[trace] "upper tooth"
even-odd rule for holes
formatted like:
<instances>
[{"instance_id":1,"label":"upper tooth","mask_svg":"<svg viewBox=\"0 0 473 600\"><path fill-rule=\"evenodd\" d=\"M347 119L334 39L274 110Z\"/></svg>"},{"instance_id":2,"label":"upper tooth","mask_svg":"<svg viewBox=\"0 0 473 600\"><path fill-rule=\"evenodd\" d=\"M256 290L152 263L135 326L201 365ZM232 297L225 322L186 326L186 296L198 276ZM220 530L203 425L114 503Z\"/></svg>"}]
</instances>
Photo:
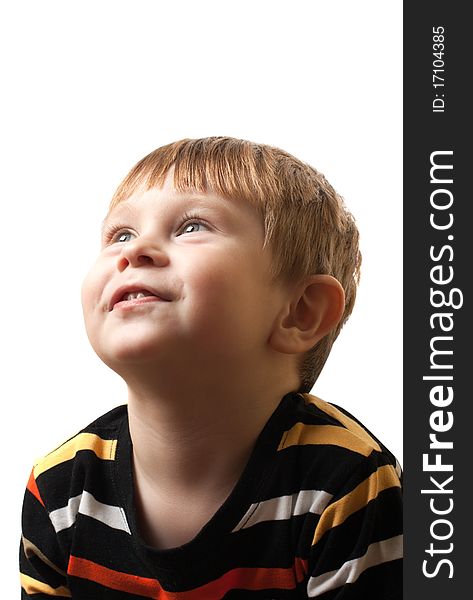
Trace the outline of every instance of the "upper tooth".
<instances>
[{"instance_id":1,"label":"upper tooth","mask_svg":"<svg viewBox=\"0 0 473 600\"><path fill-rule=\"evenodd\" d=\"M129 300L138 299L142 298L146 296L151 296L152 294L148 292L144 291L140 291L136 292L130 292L124 295L124 300Z\"/></svg>"}]
</instances>

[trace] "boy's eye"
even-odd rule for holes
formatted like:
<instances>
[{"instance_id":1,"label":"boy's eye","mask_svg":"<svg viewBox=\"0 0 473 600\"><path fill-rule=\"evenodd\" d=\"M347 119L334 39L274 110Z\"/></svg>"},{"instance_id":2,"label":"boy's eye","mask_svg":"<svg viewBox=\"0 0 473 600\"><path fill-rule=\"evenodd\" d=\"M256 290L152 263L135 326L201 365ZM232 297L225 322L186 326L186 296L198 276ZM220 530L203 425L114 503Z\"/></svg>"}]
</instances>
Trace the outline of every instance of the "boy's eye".
<instances>
[{"instance_id":1,"label":"boy's eye","mask_svg":"<svg viewBox=\"0 0 473 600\"><path fill-rule=\"evenodd\" d=\"M192 233L200 230L202 226L202 224L200 223L194 222L196 223L191 223L186 225L183 230L182 233Z\"/></svg>"},{"instance_id":2,"label":"boy's eye","mask_svg":"<svg viewBox=\"0 0 473 600\"><path fill-rule=\"evenodd\" d=\"M109 243L119 243L132 241L130 240L135 237L135 234L128 230L118 229L116 231L112 231L108 233L107 238L109 239Z\"/></svg>"},{"instance_id":3,"label":"boy's eye","mask_svg":"<svg viewBox=\"0 0 473 600\"><path fill-rule=\"evenodd\" d=\"M134 234L129 231L123 231L118 233L115 237L114 241L119 242L126 242L131 240L134 235Z\"/></svg>"},{"instance_id":4,"label":"boy's eye","mask_svg":"<svg viewBox=\"0 0 473 600\"><path fill-rule=\"evenodd\" d=\"M189 221L184 224L181 228L179 232L179 235L199 232L204 230L208 230L208 227L203 223L199 221L193 220L194 221Z\"/></svg>"}]
</instances>

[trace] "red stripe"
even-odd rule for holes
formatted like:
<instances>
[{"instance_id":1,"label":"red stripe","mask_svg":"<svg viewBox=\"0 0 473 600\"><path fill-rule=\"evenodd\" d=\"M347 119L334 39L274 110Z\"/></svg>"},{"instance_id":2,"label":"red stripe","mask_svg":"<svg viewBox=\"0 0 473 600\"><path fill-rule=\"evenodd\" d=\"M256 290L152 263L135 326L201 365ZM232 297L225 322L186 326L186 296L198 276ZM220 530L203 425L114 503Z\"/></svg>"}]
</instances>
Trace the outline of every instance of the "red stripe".
<instances>
[{"instance_id":1,"label":"red stripe","mask_svg":"<svg viewBox=\"0 0 473 600\"><path fill-rule=\"evenodd\" d=\"M156 600L201 600L205 598L219 598L229 591L236 589L257 591L267 589L293 589L303 580L307 570L307 562L297 557L294 567L286 568L241 568L233 569L217 579L192 590L180 592L165 591L156 580L132 575L110 569L87 560L71 556L68 568L68 574L90 580L112 589L152 598Z\"/></svg>"},{"instance_id":2,"label":"red stripe","mask_svg":"<svg viewBox=\"0 0 473 600\"><path fill-rule=\"evenodd\" d=\"M239 568L231 570L218 579L195 589L187 592L176 593L164 598L175 600L201 600L204 598L219 598L227 592L234 589L249 590L255 591L267 589L295 589L298 583L304 579L304 574L307 570L307 561L297 558L294 567L286 568Z\"/></svg>"},{"instance_id":3,"label":"red stripe","mask_svg":"<svg viewBox=\"0 0 473 600\"><path fill-rule=\"evenodd\" d=\"M34 476L34 472L32 470L27 484L27 489L37 498L40 503L44 506L44 503L42 499Z\"/></svg>"},{"instance_id":4,"label":"red stripe","mask_svg":"<svg viewBox=\"0 0 473 600\"><path fill-rule=\"evenodd\" d=\"M295 560L294 569L296 576L297 582L299 583L305 579L308 573L308 561L301 558L296 557Z\"/></svg>"},{"instance_id":5,"label":"red stripe","mask_svg":"<svg viewBox=\"0 0 473 600\"><path fill-rule=\"evenodd\" d=\"M141 577L113 570L88 560L76 557L71 555L68 567L68 574L74 576L90 580L109 588L129 593L157 599L161 597L160 593L162 589L158 582L154 579Z\"/></svg>"}]
</instances>

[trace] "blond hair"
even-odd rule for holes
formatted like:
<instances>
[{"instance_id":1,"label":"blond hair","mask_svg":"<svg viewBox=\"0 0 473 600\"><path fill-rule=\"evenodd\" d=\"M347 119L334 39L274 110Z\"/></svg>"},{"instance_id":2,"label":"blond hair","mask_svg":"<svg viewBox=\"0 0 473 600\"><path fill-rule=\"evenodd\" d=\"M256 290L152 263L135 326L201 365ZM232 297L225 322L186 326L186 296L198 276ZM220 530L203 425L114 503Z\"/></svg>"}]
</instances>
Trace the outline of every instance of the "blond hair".
<instances>
[{"instance_id":1,"label":"blond hair","mask_svg":"<svg viewBox=\"0 0 473 600\"><path fill-rule=\"evenodd\" d=\"M310 274L330 274L340 282L345 292L345 309L338 326L301 357L299 364L300 386L299 391L308 393L314 384L330 352L332 345L352 311L355 299L361 261L358 243L359 234L354 219L341 198L323 176L312 167L279 148L228 137L211 137L199 139L184 139L154 150L135 165L117 189L110 203L110 210L141 188L148 189L162 184L169 169L174 166L174 185L177 190L213 191L224 197L248 200L260 211L264 224L264 244L270 248L274 258L273 277L283 277L296 281Z\"/></svg>"}]
</instances>

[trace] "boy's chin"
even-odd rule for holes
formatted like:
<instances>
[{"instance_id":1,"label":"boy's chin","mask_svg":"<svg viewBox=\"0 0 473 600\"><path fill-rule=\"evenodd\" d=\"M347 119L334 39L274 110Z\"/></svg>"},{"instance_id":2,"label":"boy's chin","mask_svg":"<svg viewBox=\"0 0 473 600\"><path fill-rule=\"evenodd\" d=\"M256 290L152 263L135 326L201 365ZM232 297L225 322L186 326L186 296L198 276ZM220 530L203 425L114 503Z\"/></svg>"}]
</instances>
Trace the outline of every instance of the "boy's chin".
<instances>
[{"instance_id":1,"label":"boy's chin","mask_svg":"<svg viewBox=\"0 0 473 600\"><path fill-rule=\"evenodd\" d=\"M100 348L95 348L96 353L105 364L114 370L121 366L146 364L152 362L158 363L165 358L166 350L166 343L160 343L155 340L135 340L125 339L116 344L104 346Z\"/></svg>"}]
</instances>

